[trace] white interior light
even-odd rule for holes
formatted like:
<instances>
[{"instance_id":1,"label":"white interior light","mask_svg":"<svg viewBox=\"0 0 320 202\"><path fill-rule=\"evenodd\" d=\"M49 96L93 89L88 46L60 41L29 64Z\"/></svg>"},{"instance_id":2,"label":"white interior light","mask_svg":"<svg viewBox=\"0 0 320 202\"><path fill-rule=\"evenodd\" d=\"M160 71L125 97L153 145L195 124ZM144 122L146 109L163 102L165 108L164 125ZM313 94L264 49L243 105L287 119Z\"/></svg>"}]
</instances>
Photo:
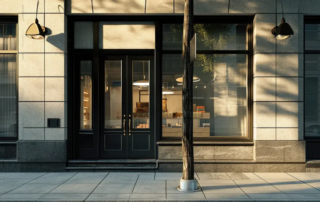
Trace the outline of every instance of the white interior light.
<instances>
[{"instance_id":1,"label":"white interior light","mask_svg":"<svg viewBox=\"0 0 320 202\"><path fill-rule=\"evenodd\" d=\"M162 91L162 94L174 94L174 92L172 91L164 90L166 91Z\"/></svg>"},{"instance_id":2,"label":"white interior light","mask_svg":"<svg viewBox=\"0 0 320 202\"><path fill-rule=\"evenodd\" d=\"M196 76L193 76L193 82L199 82L200 80L200 78ZM176 79L176 81L182 83L183 81L183 77L180 77Z\"/></svg>"},{"instance_id":3,"label":"white interior light","mask_svg":"<svg viewBox=\"0 0 320 202\"><path fill-rule=\"evenodd\" d=\"M133 85L138 86L149 86L149 81L147 80L139 80L134 82L133 81Z\"/></svg>"}]
</instances>

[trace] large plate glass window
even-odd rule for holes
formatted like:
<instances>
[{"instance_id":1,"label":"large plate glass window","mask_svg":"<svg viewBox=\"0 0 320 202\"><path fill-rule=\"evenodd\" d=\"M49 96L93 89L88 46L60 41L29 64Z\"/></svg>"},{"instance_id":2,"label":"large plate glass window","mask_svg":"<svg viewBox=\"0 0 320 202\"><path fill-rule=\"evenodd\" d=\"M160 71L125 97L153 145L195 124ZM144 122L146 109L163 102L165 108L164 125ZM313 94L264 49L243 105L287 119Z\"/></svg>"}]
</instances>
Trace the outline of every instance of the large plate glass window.
<instances>
[{"instance_id":1,"label":"large plate glass window","mask_svg":"<svg viewBox=\"0 0 320 202\"><path fill-rule=\"evenodd\" d=\"M305 107L305 136L311 138L320 138L320 116L319 112L320 100L319 102L320 95L319 97L320 67L320 23L309 22L305 24L305 80L305 86L304 90L305 94L305 103L304 101Z\"/></svg>"},{"instance_id":2,"label":"large plate glass window","mask_svg":"<svg viewBox=\"0 0 320 202\"><path fill-rule=\"evenodd\" d=\"M193 86L193 134L195 138L228 137L247 137L248 113L247 88L248 56L249 52L248 47L248 24L222 23L199 23L194 25L195 32L197 33L197 58L194 63ZM182 133L182 91L183 73L181 57L182 39L182 24L163 24L163 31L162 77L162 137L181 137Z\"/></svg>"},{"instance_id":3,"label":"large plate glass window","mask_svg":"<svg viewBox=\"0 0 320 202\"><path fill-rule=\"evenodd\" d=\"M0 139L16 139L18 135L17 134L17 70L16 57L17 47L16 32L17 22L6 22L0 21Z\"/></svg>"}]
</instances>

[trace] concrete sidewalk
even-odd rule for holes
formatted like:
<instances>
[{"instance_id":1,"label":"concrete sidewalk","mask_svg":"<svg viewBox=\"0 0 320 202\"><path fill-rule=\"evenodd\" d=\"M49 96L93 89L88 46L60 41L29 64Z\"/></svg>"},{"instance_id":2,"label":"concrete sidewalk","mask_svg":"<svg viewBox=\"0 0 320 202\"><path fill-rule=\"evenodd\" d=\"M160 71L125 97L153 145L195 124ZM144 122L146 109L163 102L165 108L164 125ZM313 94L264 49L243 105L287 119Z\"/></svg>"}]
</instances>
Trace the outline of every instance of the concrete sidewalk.
<instances>
[{"instance_id":1,"label":"concrete sidewalk","mask_svg":"<svg viewBox=\"0 0 320 202\"><path fill-rule=\"evenodd\" d=\"M90 173L86 172L72 173L68 172L66 173L0 173L0 201L220 201L226 200L235 201L320 201L320 173L196 173L195 175L199 182L201 187L201 191L193 193L185 193L179 192L176 188L182 175L181 173L151 173L99 172L94 172Z\"/></svg>"}]
</instances>

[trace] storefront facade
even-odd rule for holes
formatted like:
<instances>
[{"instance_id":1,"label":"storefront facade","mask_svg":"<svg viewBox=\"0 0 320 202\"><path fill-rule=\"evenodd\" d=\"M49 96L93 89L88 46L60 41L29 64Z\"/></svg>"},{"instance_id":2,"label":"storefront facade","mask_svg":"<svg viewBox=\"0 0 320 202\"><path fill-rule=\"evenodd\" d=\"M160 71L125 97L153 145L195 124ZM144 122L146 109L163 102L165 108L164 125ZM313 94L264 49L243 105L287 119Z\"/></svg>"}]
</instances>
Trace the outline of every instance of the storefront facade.
<instances>
[{"instance_id":1,"label":"storefront facade","mask_svg":"<svg viewBox=\"0 0 320 202\"><path fill-rule=\"evenodd\" d=\"M137 170L182 171L181 143L182 124L182 92L183 72L181 64L182 44L183 0L148 0L118 1L100 0L86 1L40 0L37 17L41 25L47 28L46 38L39 40L30 39L24 33L35 20L37 0L19 0L18 6L11 6L10 1L0 0L6 7L0 9L0 38L3 42L0 52L2 78L0 95L1 103L1 143L2 171L46 171L85 170ZM320 11L315 9L320 3L315 0L194 0L194 28L197 35L197 58L194 64L193 93L193 116L195 163L195 170L206 172L260 172L285 171L298 172L319 171L320 165L314 160L319 159L320 129L318 112L319 94L318 68L320 48L318 29L320 22ZM270 31L280 23L283 16L295 33L288 40L277 40Z\"/></svg>"}]
</instances>

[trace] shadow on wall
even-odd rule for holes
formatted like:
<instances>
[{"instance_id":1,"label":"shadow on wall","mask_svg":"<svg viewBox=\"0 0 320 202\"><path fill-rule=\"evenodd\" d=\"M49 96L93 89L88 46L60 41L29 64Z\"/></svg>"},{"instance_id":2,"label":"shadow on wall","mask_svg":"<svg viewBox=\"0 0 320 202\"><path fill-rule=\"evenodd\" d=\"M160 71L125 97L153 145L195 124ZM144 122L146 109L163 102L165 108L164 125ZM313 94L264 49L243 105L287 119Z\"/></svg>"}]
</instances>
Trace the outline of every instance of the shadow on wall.
<instances>
[{"instance_id":1,"label":"shadow on wall","mask_svg":"<svg viewBox=\"0 0 320 202\"><path fill-rule=\"evenodd\" d=\"M144 13L151 9L151 13L163 12L168 13L169 9L174 7L177 9L182 11L183 9L184 0L177 0L165 1L161 4L154 0L81 0L66 0L67 12L78 13ZM229 1L225 0L214 0L216 1L208 0L197 0L194 2L195 8L195 14L200 14L225 13L258 13L255 11L259 10L261 14L262 13L267 13L274 7L274 3L270 0L264 1L259 2L259 4L253 1L243 2L231 1L229 6Z\"/></svg>"},{"instance_id":2,"label":"shadow on wall","mask_svg":"<svg viewBox=\"0 0 320 202\"><path fill-rule=\"evenodd\" d=\"M61 33L56 35L52 35L52 30L50 28L46 27L46 40L51 44L59 49L63 51L64 49L64 42L65 34Z\"/></svg>"},{"instance_id":3,"label":"shadow on wall","mask_svg":"<svg viewBox=\"0 0 320 202\"><path fill-rule=\"evenodd\" d=\"M145 0L132 0L128 1L122 0L92 0L82 1L77 4L76 5L77 0L68 0L67 3L67 9L68 13L70 7L70 12L75 13L144 13L145 11Z\"/></svg>"}]
</instances>

